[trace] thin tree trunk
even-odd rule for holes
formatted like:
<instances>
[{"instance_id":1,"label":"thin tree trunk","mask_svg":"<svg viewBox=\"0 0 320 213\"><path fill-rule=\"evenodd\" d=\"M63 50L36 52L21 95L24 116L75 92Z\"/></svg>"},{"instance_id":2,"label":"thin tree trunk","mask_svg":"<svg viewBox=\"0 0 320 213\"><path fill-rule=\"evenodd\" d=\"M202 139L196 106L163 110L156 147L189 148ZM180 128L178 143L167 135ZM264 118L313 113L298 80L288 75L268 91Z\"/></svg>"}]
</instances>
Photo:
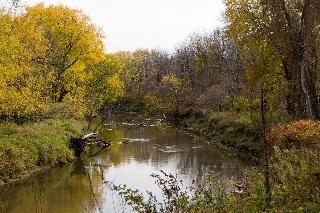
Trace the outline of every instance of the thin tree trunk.
<instances>
[{"instance_id":1,"label":"thin tree trunk","mask_svg":"<svg viewBox=\"0 0 320 213\"><path fill-rule=\"evenodd\" d=\"M269 161L270 159L271 147L270 147L266 137L266 129L265 110L265 106L264 102L265 102L264 98L265 94L264 93L264 89L261 89L261 112L262 126L262 130L265 153L265 175L264 173L265 180L265 184L266 202L266 207L267 209L271 202L271 193L270 176Z\"/></svg>"}]
</instances>

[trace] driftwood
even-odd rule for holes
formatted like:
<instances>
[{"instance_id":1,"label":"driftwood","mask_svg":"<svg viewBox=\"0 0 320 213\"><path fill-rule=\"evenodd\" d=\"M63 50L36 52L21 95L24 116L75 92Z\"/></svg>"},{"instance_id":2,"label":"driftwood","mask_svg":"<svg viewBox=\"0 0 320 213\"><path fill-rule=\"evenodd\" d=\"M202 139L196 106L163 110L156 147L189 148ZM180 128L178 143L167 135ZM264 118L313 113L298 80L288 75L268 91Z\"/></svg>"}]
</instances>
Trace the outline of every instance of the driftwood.
<instances>
[{"instance_id":1,"label":"driftwood","mask_svg":"<svg viewBox=\"0 0 320 213\"><path fill-rule=\"evenodd\" d=\"M83 140L88 139L94 139L98 138L98 134L100 133L90 133L82 137Z\"/></svg>"},{"instance_id":2,"label":"driftwood","mask_svg":"<svg viewBox=\"0 0 320 213\"><path fill-rule=\"evenodd\" d=\"M82 140L86 141L87 144L92 143L90 144L102 142L104 145L105 146L109 146L111 145L108 141L101 139L98 137L99 133L90 133L88 134L84 136L83 136Z\"/></svg>"},{"instance_id":3,"label":"driftwood","mask_svg":"<svg viewBox=\"0 0 320 213\"><path fill-rule=\"evenodd\" d=\"M69 147L74 150L76 156L79 157L84 152L85 148L86 145L91 144L96 144L103 143L104 145L104 147L110 146L111 145L108 141L101 139L98 137L99 133L90 133L80 138L71 138Z\"/></svg>"},{"instance_id":4,"label":"driftwood","mask_svg":"<svg viewBox=\"0 0 320 213\"><path fill-rule=\"evenodd\" d=\"M241 184L235 184L235 188L236 187L232 192L232 194L238 197L244 198L246 195L246 191L243 185Z\"/></svg>"}]
</instances>

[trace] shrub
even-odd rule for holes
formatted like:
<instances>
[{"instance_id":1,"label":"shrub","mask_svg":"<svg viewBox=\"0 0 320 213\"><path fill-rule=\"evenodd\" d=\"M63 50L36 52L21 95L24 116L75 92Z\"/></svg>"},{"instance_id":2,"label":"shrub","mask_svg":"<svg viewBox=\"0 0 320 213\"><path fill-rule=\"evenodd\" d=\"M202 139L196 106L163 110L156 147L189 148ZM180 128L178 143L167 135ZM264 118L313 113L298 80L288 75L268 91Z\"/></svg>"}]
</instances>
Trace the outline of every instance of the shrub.
<instances>
[{"instance_id":1,"label":"shrub","mask_svg":"<svg viewBox=\"0 0 320 213\"><path fill-rule=\"evenodd\" d=\"M273 192L274 202L281 207L290 206L292 210L300 208L305 211L314 212L318 212L320 208L320 190L319 186L320 176L320 122L313 122L309 120L302 120L291 123L279 125L278 127L273 129L268 136L269 145L273 147L273 150L271 156L271 163L270 168L272 176L273 186Z\"/></svg>"},{"instance_id":2,"label":"shrub","mask_svg":"<svg viewBox=\"0 0 320 213\"><path fill-rule=\"evenodd\" d=\"M283 148L320 148L320 122L313 122L310 120L302 120L298 121L288 124L283 124L278 127L273 129L268 136L268 140L269 140L272 146L277 146Z\"/></svg>"},{"instance_id":3,"label":"shrub","mask_svg":"<svg viewBox=\"0 0 320 213\"><path fill-rule=\"evenodd\" d=\"M149 212L151 213L164 212L162 213L177 212L224 212L229 208L225 205L230 195L230 190L218 181L212 183L217 179L208 176L198 187L192 186L189 188L185 188L182 181L178 180L176 176L161 171L163 175L151 174L152 177L156 178L156 182L162 191L162 197L160 198L153 195L152 192L148 192L149 197L147 201L142 193L137 190L128 189L126 185L114 186L114 190L116 190L133 209L136 212L145 213Z\"/></svg>"}]
</instances>

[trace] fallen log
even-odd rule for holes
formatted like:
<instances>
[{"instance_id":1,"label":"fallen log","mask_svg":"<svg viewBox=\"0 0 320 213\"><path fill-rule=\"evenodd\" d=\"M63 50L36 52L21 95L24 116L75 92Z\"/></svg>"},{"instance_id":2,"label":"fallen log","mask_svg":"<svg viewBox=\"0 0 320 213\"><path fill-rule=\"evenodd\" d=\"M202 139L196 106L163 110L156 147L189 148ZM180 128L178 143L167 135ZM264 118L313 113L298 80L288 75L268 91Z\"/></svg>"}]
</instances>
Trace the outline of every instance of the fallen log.
<instances>
[{"instance_id":1,"label":"fallen log","mask_svg":"<svg viewBox=\"0 0 320 213\"><path fill-rule=\"evenodd\" d=\"M98 137L99 133L90 133L80 138L71 138L70 141L69 148L73 149L75 153L76 157L80 157L80 155L84 152L85 148L86 145L91 144L96 144L103 143L105 147L112 145L108 141L101 139Z\"/></svg>"},{"instance_id":2,"label":"fallen log","mask_svg":"<svg viewBox=\"0 0 320 213\"><path fill-rule=\"evenodd\" d=\"M99 134L100 133L90 133L82 137L83 140L88 139L97 139Z\"/></svg>"},{"instance_id":3,"label":"fallen log","mask_svg":"<svg viewBox=\"0 0 320 213\"><path fill-rule=\"evenodd\" d=\"M90 133L88 134L84 136L83 136L82 140L85 140L87 144L88 143L90 142L91 144L94 143L98 143L100 142L104 144L104 146L110 146L111 144L109 142L98 137L99 135L99 133Z\"/></svg>"},{"instance_id":4,"label":"fallen log","mask_svg":"<svg viewBox=\"0 0 320 213\"><path fill-rule=\"evenodd\" d=\"M100 142L101 142L105 145L103 146L109 146L112 144L110 143L105 140L99 139L99 138L95 141Z\"/></svg>"}]
</instances>

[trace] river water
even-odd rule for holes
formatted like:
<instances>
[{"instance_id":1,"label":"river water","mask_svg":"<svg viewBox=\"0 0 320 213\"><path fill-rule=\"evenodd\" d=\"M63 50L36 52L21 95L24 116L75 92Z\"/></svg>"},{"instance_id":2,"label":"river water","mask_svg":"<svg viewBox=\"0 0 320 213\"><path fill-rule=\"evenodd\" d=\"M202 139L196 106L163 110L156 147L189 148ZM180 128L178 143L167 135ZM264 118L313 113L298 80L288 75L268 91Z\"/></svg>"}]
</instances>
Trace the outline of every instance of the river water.
<instances>
[{"instance_id":1,"label":"river water","mask_svg":"<svg viewBox=\"0 0 320 213\"><path fill-rule=\"evenodd\" d=\"M84 213L131 212L131 208L125 204L117 192L112 190L114 185L126 184L128 188L137 189L141 192L151 191L159 197L161 191L155 183L155 178L149 175L154 174L161 174L160 170L173 174L187 187L191 185L193 181L200 181L205 175L214 174L219 180L240 179L245 170L257 165L257 161L250 156L217 143L212 143L205 137L184 130L177 121L167 119L163 117L149 116L133 113L118 113L109 115L103 123L103 132L100 137L111 142L112 145L106 148L101 146L92 146L89 159L35 173L31 177L0 188L0 213ZM93 125L99 124L103 120L98 116Z\"/></svg>"}]
</instances>

